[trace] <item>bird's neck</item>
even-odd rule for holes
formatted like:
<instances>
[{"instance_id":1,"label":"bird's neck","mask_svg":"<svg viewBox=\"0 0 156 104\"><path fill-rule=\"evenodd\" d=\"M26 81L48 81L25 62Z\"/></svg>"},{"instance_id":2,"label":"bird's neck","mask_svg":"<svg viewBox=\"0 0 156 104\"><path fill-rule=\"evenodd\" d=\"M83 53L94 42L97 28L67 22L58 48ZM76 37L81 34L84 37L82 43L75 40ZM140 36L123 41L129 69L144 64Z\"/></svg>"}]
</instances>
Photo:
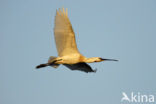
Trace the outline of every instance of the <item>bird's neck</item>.
<instances>
[{"instance_id":1,"label":"bird's neck","mask_svg":"<svg viewBox=\"0 0 156 104\"><path fill-rule=\"evenodd\" d=\"M89 63L91 63L95 62L96 58L94 57L90 57L92 58L85 58L84 62Z\"/></svg>"}]
</instances>

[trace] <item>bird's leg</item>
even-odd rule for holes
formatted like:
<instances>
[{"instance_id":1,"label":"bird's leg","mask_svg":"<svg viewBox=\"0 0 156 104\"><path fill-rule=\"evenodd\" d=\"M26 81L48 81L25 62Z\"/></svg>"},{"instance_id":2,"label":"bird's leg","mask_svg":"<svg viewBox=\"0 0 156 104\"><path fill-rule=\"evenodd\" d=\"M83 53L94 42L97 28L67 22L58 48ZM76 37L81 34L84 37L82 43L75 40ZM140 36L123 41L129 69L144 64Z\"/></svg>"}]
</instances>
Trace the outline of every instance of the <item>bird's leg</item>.
<instances>
[{"instance_id":1,"label":"bird's leg","mask_svg":"<svg viewBox=\"0 0 156 104\"><path fill-rule=\"evenodd\" d=\"M35 67L38 69L41 68L48 66L49 66L47 62L46 64L41 64Z\"/></svg>"},{"instance_id":2,"label":"bird's leg","mask_svg":"<svg viewBox=\"0 0 156 104\"><path fill-rule=\"evenodd\" d=\"M56 66L57 64L57 66L59 65L55 62L60 61L63 59L58 59L60 60L54 60L53 62L49 63L41 64L35 67L38 69L41 68L48 66Z\"/></svg>"},{"instance_id":3,"label":"bird's leg","mask_svg":"<svg viewBox=\"0 0 156 104\"><path fill-rule=\"evenodd\" d=\"M51 65L54 65L57 60L54 61L50 63L47 64Z\"/></svg>"},{"instance_id":4,"label":"bird's leg","mask_svg":"<svg viewBox=\"0 0 156 104\"><path fill-rule=\"evenodd\" d=\"M55 60L52 62L47 64L51 65L58 64L55 62L60 61L63 59L58 59L60 60Z\"/></svg>"}]
</instances>

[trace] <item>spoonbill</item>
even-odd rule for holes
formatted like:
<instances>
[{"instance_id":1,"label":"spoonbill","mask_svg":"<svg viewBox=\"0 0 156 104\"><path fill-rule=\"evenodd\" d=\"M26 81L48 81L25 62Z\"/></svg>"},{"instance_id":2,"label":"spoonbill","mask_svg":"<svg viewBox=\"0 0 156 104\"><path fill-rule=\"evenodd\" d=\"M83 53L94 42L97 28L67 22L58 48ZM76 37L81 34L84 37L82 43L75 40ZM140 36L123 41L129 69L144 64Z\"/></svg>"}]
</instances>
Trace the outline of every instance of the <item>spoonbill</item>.
<instances>
[{"instance_id":1,"label":"spoonbill","mask_svg":"<svg viewBox=\"0 0 156 104\"><path fill-rule=\"evenodd\" d=\"M61 64L62 64L72 70L79 70L87 73L90 72L96 72L96 70L94 70L86 63L91 63L105 61L117 61L119 60L111 59L107 59L99 57L94 57L88 58L82 55L79 51L77 47L76 42L74 31L73 32L72 26L68 17L68 11L66 7L66 10L64 8L56 10L55 22L54 33L55 41L58 54L58 57L50 56L50 57L47 63L36 66L37 69L40 68L48 66L52 66L52 67L56 68Z\"/></svg>"}]
</instances>

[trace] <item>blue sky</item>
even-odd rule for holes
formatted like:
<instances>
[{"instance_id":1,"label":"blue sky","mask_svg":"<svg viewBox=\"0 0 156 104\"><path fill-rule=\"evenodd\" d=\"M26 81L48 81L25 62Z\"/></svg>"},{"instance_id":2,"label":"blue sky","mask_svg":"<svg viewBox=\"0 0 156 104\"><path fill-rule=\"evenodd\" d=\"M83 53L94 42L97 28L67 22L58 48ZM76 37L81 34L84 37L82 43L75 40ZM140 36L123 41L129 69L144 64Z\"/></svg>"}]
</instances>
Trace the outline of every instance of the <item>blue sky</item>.
<instances>
[{"instance_id":1,"label":"blue sky","mask_svg":"<svg viewBox=\"0 0 156 104\"><path fill-rule=\"evenodd\" d=\"M78 1L70 0L0 0L0 46L1 52L0 57L0 103L3 104L75 104L121 104L122 92L130 93L132 91L136 93L139 92L143 94L151 94L156 93L155 75L156 71L156 50L155 46L156 42L156 0L86 0L76 0ZM90 64L93 69L98 69L96 73L89 73L89 74L78 71L72 71L61 65L57 70L50 67L43 68L45 69L36 70L34 66L48 61L49 56L57 56L57 53L53 34L54 20L56 9L63 7L68 8L68 14L76 36L78 47L81 53L87 57L92 57L94 56L106 58L114 58L119 60L119 62L103 62Z\"/></svg>"}]
</instances>

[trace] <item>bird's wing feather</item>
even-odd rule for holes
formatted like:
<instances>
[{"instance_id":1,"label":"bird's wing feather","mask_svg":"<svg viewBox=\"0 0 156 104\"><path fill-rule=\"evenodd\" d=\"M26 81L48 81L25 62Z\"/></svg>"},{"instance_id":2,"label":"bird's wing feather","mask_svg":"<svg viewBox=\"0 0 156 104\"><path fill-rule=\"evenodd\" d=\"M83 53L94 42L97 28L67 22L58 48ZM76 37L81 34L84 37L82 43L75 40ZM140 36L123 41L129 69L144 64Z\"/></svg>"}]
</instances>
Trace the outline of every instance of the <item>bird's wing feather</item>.
<instances>
[{"instance_id":1,"label":"bird's wing feather","mask_svg":"<svg viewBox=\"0 0 156 104\"><path fill-rule=\"evenodd\" d=\"M70 69L73 70L78 70L86 72L86 73L91 72L96 72L96 70L94 70L86 63L78 63L76 64L62 64L64 65Z\"/></svg>"},{"instance_id":2,"label":"bird's wing feather","mask_svg":"<svg viewBox=\"0 0 156 104\"><path fill-rule=\"evenodd\" d=\"M55 23L54 32L55 40L58 53L59 56L63 56L73 53L78 53L79 55L79 52L77 48L75 37L74 30L73 32L72 26L69 19L67 15L67 8L65 12L64 8L63 7L62 12L60 9L56 11Z\"/></svg>"}]
</instances>

